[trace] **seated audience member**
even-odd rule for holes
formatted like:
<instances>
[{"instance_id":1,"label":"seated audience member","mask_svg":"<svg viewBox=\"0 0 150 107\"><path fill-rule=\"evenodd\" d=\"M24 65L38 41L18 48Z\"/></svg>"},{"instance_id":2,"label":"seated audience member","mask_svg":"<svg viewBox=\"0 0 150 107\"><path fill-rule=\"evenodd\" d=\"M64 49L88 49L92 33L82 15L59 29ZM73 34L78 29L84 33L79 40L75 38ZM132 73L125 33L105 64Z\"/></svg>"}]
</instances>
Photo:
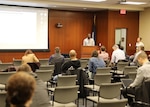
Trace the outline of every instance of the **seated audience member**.
<instances>
[{"instance_id":1,"label":"seated audience member","mask_svg":"<svg viewBox=\"0 0 150 107\"><path fill-rule=\"evenodd\" d=\"M57 62L62 62L63 64L64 60L64 56L62 54L61 56L61 51L59 47L56 47L55 50L55 54L51 55L49 59L49 64L55 64Z\"/></svg>"},{"instance_id":2,"label":"seated audience member","mask_svg":"<svg viewBox=\"0 0 150 107\"><path fill-rule=\"evenodd\" d=\"M131 106L133 101L132 99L133 98L126 95L129 94L135 95L137 93L135 93L137 88L140 87L145 80L149 80L150 78L150 63L148 59L147 55L143 50L137 57L138 63L142 65L143 66L140 66L137 70L137 74L135 79L134 82L129 85L129 87L126 87L128 88L122 90L122 93L125 98L128 98L128 101Z\"/></svg>"},{"instance_id":3,"label":"seated audience member","mask_svg":"<svg viewBox=\"0 0 150 107\"><path fill-rule=\"evenodd\" d=\"M33 72L35 72L37 68L38 69L40 65L39 62L39 60L32 51L32 50L29 49L28 51L27 49L23 57L22 58L22 64L29 64Z\"/></svg>"},{"instance_id":4,"label":"seated audience member","mask_svg":"<svg viewBox=\"0 0 150 107\"><path fill-rule=\"evenodd\" d=\"M114 51L112 53L110 65L113 66L115 66L118 62L120 60L125 60L126 59L125 54L125 52L123 50L119 49L118 45L115 45L112 47Z\"/></svg>"},{"instance_id":5,"label":"seated audience member","mask_svg":"<svg viewBox=\"0 0 150 107\"><path fill-rule=\"evenodd\" d=\"M23 57L22 58L22 64L30 63L34 63L35 61L35 63L40 61L39 60L32 51L32 50L29 49L28 51L27 49Z\"/></svg>"},{"instance_id":6,"label":"seated audience member","mask_svg":"<svg viewBox=\"0 0 150 107\"><path fill-rule=\"evenodd\" d=\"M144 51L144 47L142 46L138 46L136 50L136 52L134 56L133 61L129 64L132 65L138 65L138 63L137 58L139 54L143 51Z\"/></svg>"},{"instance_id":7,"label":"seated audience member","mask_svg":"<svg viewBox=\"0 0 150 107\"><path fill-rule=\"evenodd\" d=\"M91 58L90 57L88 64L90 73L91 71L92 73L92 79L96 73L96 69L99 67L105 67L106 66L104 60L103 59L98 57L98 52L97 51L93 51Z\"/></svg>"},{"instance_id":8,"label":"seated audience member","mask_svg":"<svg viewBox=\"0 0 150 107\"><path fill-rule=\"evenodd\" d=\"M130 61L130 57L124 49L124 47L122 45L116 44L119 46L119 49L123 50L125 53L126 60L125 58L126 61Z\"/></svg>"},{"instance_id":9,"label":"seated audience member","mask_svg":"<svg viewBox=\"0 0 150 107\"><path fill-rule=\"evenodd\" d=\"M24 64L20 66L19 66L17 70L17 72L26 72L33 76L35 78L36 84L36 88L32 99L32 103L30 107L50 107L49 98L46 86L44 82L38 78L36 74L33 72L32 72L31 68L28 64ZM9 107L8 105L7 107Z\"/></svg>"},{"instance_id":10,"label":"seated audience member","mask_svg":"<svg viewBox=\"0 0 150 107\"><path fill-rule=\"evenodd\" d=\"M35 80L32 76L27 73L23 72L18 72L14 74L9 77L6 88L7 90L7 94L8 102L10 103L10 107L30 107L30 106L32 102L32 98L34 94L35 88L35 84L36 84Z\"/></svg>"},{"instance_id":11,"label":"seated audience member","mask_svg":"<svg viewBox=\"0 0 150 107\"><path fill-rule=\"evenodd\" d=\"M101 58L105 61L106 65L109 61L109 55L106 51L106 50L105 46L101 46L99 56L98 54L99 58Z\"/></svg>"},{"instance_id":12,"label":"seated audience member","mask_svg":"<svg viewBox=\"0 0 150 107\"><path fill-rule=\"evenodd\" d=\"M62 72L65 73L66 73L66 70L67 72L70 68L70 70L74 70L80 67L81 67L81 63L80 62L76 56L77 54L75 50L70 50L69 54L70 58L70 60L66 62L62 65Z\"/></svg>"}]
</instances>

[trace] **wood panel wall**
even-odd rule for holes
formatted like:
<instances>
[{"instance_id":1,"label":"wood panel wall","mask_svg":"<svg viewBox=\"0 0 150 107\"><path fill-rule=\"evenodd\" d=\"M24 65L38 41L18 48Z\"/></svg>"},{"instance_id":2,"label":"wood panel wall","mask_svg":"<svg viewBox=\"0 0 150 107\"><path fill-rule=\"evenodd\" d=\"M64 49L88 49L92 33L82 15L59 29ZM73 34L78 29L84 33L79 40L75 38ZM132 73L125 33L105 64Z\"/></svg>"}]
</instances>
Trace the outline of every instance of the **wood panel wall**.
<instances>
[{"instance_id":1,"label":"wood panel wall","mask_svg":"<svg viewBox=\"0 0 150 107\"><path fill-rule=\"evenodd\" d=\"M50 11L49 25L50 25L49 29L50 33L50 49L53 50L54 50L55 47L58 46L61 48L61 52L64 53L68 53L71 49L75 49L77 51L78 55L78 57L80 57L81 49L82 42L85 37L86 37L88 33L91 33L92 29L92 25L93 13L89 12L81 12L63 11ZM60 23L64 26L61 28L56 28L56 23Z\"/></svg>"},{"instance_id":2,"label":"wood panel wall","mask_svg":"<svg viewBox=\"0 0 150 107\"><path fill-rule=\"evenodd\" d=\"M78 58L80 58L81 48L82 43L84 38L86 37L89 32L90 34L92 30L93 16L96 13L97 39L97 44L101 43L106 46L107 50L111 55L112 49L113 48L111 48L114 43L115 38L114 34L115 32L115 28L117 28L124 27L128 29L127 41L127 45L129 43L135 44L137 36L138 36L139 24L138 19L139 21L139 13L137 12L129 12L128 11L126 15L121 15L120 16L119 11L108 11L108 10L96 12L77 12L73 11L53 10L49 10L49 30L48 28L49 36L49 42L50 52L35 52L36 56L39 58L49 58L50 55L54 53L54 48L58 45L61 49L61 53L68 53L70 49L74 49L76 50L78 54ZM15 58L19 59L23 56L24 52L0 52L0 60L3 62L12 62L12 59ZM131 46L133 47L127 47L127 51L132 54L134 50L134 45ZM61 28L57 28L55 24L60 23L64 26Z\"/></svg>"},{"instance_id":3,"label":"wood panel wall","mask_svg":"<svg viewBox=\"0 0 150 107\"><path fill-rule=\"evenodd\" d=\"M127 50L127 54L132 55L130 54L134 54L135 50L135 46L136 40L139 34L139 12L136 12L128 11L127 14L123 15L120 14L119 11L111 11L105 10L107 11L103 11L97 12L98 20L97 22L99 31L97 33L98 37L97 38L97 42L99 42L106 46L108 52L111 54L113 50L112 49L113 44L114 46L115 40L115 29L118 28L127 28L127 47L126 45ZM130 47L129 44L132 44Z\"/></svg>"}]
</instances>

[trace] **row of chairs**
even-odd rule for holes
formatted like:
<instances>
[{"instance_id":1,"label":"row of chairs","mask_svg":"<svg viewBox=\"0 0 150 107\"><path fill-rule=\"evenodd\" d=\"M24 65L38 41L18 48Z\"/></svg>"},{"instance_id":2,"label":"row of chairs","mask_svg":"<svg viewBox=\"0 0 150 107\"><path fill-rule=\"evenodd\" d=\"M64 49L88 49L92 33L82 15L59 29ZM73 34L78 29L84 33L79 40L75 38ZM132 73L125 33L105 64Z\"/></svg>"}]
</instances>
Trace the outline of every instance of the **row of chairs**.
<instances>
[{"instance_id":1,"label":"row of chairs","mask_svg":"<svg viewBox=\"0 0 150 107\"><path fill-rule=\"evenodd\" d=\"M48 88L49 91L53 93L53 98L52 102L51 102L53 106L60 105L58 106L62 105L59 103L63 103L63 105L68 105L72 104L70 105L73 105L68 107L75 107L73 106L77 107L72 102L77 100L78 96L77 98L77 93L79 93L78 90L79 87L76 84L75 86L76 82L76 75L68 75L66 76L62 76L58 77L57 86L58 87L52 88ZM102 87L102 83L100 87L102 88L99 89L101 93L100 96L100 97L105 96L111 95L112 96L119 95L121 94L117 94L120 92L120 88L122 84L120 83L106 83L108 84L103 84L103 85ZM97 102L97 107L102 107L107 105L107 107L109 103L110 104L114 105L114 107L115 107L116 103L118 106L119 104L121 105L116 107L125 107L126 103L127 105L127 100L125 99L119 100L115 99L115 101L113 98L113 101L105 102L108 101L108 99L106 99L106 101L102 102L97 101L96 104ZM94 97L98 99L98 97L93 96L88 96L86 99L86 100L90 100L91 97L93 99ZM113 88L113 92L114 90L115 95L110 94L112 91ZM108 91L110 92L106 95L103 93L106 93ZM57 93L58 89L60 89L59 92L59 94ZM63 90L62 89L68 90L67 91L67 92ZM77 89L72 89L70 88L74 88L73 87ZM118 92L116 94L115 90L116 91ZM73 92L71 91L76 90ZM94 102L96 100L95 98ZM116 90L117 88L118 90ZM112 88L109 88L110 87ZM110 97L109 98L110 100Z\"/></svg>"},{"instance_id":2,"label":"row of chairs","mask_svg":"<svg viewBox=\"0 0 150 107\"><path fill-rule=\"evenodd\" d=\"M111 82L113 78L112 73L113 75L114 71L112 71L110 67L105 67L103 68L97 68L96 75L95 73L94 80L94 84L92 85L85 85L85 88L89 89L93 92L93 96L87 96L86 99L86 107L87 105L87 100L89 100L93 102L93 107L94 107L94 103L97 103L97 106L100 107L118 107L125 107L125 106L127 103L127 99L118 99L117 97L121 95L121 89L123 84L121 83L123 82L111 83ZM130 66L126 63L120 63L119 65L118 63L118 68L115 72L115 74L117 70L121 70L122 71L123 79L126 76L128 76L134 80L137 72L137 66Z\"/></svg>"},{"instance_id":3,"label":"row of chairs","mask_svg":"<svg viewBox=\"0 0 150 107\"><path fill-rule=\"evenodd\" d=\"M84 85L85 88L93 92L92 96L90 93L85 99L85 107L87 107L87 101L92 101L93 103L93 107L94 107L95 103L97 104L97 107L125 107L127 104L127 99L121 99L120 95L121 95L122 82L113 83L111 82L112 80L112 76L111 69L110 67L107 67L103 68L98 68L94 77L94 83L91 85Z\"/></svg>"},{"instance_id":4,"label":"row of chairs","mask_svg":"<svg viewBox=\"0 0 150 107\"><path fill-rule=\"evenodd\" d=\"M93 103L93 107L94 107L94 103L95 103L99 106L97 107L102 107L100 106L105 105L105 107L106 107L106 105L109 107L113 107L111 104L115 104L116 105L115 107L125 107L125 106L127 103L127 99L122 98L124 99L117 98L120 96L120 92L121 92L120 90L122 86L122 83L118 82L119 83L102 83L99 87L99 91L98 89L97 95L89 96L86 97L86 100L85 107L87 107L87 100L92 101ZM120 103L120 105L117 105L117 103Z\"/></svg>"},{"instance_id":5,"label":"row of chairs","mask_svg":"<svg viewBox=\"0 0 150 107\"><path fill-rule=\"evenodd\" d=\"M53 70L48 70L47 72L48 72L47 74L49 77L48 79L50 79L50 76L52 74ZM36 71L36 73L40 73L40 70L41 70L41 73L43 73L44 74L44 72L46 72L45 69L42 69L43 68L39 69L39 72L38 72L38 70ZM39 77L42 79L42 77L40 77L42 74L38 74ZM44 80L46 76L43 76ZM43 67L46 67L47 68L47 66L43 66ZM67 81L68 82L68 80ZM42 67L42 66L41 66ZM49 68L50 69L50 68ZM50 72L51 72L51 73ZM45 81L46 81L46 80ZM99 103L99 102L98 103ZM98 105L99 105L99 104Z\"/></svg>"},{"instance_id":6,"label":"row of chairs","mask_svg":"<svg viewBox=\"0 0 150 107\"><path fill-rule=\"evenodd\" d=\"M75 82L72 84L68 84L70 86L65 86L66 83L67 85L68 80L69 80L70 83L70 80L68 79L67 79L63 82L62 83L63 79L61 79L60 84L58 81L58 87L55 88L53 99L52 104L53 106L62 105L59 103L63 103L63 105L68 105L68 107L75 107L77 106L73 104L75 103L71 103L76 100L77 100L78 96L77 97L78 93L78 89L79 87L74 85L75 83ZM97 102L97 107L100 107L98 106L102 107L109 104L110 103L115 104L122 104L120 103L126 104L126 100L122 101L124 100L120 100L120 101L119 103L116 99L115 101L111 101L108 103L109 102ZM102 89L102 84L100 90L101 94L98 96L101 96L101 98L104 93L103 91L108 92L110 92L110 90L108 91L105 90L109 88L108 87L104 87L104 89L102 92L103 87ZM62 76L59 78L64 78L68 76ZM75 79L71 81L77 81ZM114 89L114 90L118 92L118 90ZM116 106L119 107L124 107L122 106ZM90 97L87 97L87 99L89 98L90 100ZM74 77L69 78L71 79ZM0 100L0 101L4 101L2 100ZM59 82L59 79L58 80Z\"/></svg>"},{"instance_id":7,"label":"row of chairs","mask_svg":"<svg viewBox=\"0 0 150 107\"><path fill-rule=\"evenodd\" d=\"M56 94L54 90L54 100L54 101L58 102L56 101L58 100L56 96L55 95L62 95L60 94ZM55 105L59 103L55 103L53 102L54 106ZM69 81L67 79L67 82L66 81L63 83L66 83ZM61 98L58 97L60 97L62 96L57 97L59 98L60 100ZM67 89L63 88L66 90L68 89L66 86ZM60 88L58 87L54 89ZM71 95L73 94L69 94L67 95ZM64 87L63 85L62 87ZM99 103L98 105L100 105ZM63 76L62 75L62 77L63 77ZM62 80L61 81L62 83ZM64 93L65 93L65 92L64 91ZM76 93L77 95L77 92ZM63 96L63 98L64 98L64 97ZM63 103L63 102L62 101L62 103Z\"/></svg>"}]
</instances>

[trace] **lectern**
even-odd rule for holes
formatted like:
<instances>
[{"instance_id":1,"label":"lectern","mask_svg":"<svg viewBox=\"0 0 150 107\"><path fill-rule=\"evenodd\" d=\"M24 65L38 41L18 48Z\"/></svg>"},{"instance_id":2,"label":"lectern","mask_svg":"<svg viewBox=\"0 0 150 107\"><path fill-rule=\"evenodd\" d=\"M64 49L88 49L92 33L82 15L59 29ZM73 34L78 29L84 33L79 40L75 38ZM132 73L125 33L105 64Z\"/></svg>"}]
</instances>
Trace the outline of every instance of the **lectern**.
<instances>
[{"instance_id":1,"label":"lectern","mask_svg":"<svg viewBox=\"0 0 150 107\"><path fill-rule=\"evenodd\" d=\"M98 50L98 46L81 46L81 58L90 58L92 53L94 50Z\"/></svg>"}]
</instances>

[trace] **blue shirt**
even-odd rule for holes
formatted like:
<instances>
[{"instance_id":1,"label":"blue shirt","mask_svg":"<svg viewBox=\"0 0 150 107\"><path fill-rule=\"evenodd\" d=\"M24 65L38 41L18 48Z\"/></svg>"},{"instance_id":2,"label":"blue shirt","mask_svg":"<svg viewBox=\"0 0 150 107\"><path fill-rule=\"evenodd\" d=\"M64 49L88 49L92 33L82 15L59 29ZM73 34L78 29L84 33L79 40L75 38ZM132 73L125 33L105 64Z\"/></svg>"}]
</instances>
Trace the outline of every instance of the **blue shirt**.
<instances>
[{"instance_id":1,"label":"blue shirt","mask_svg":"<svg viewBox=\"0 0 150 107\"><path fill-rule=\"evenodd\" d=\"M89 70L94 73L96 73L96 69L99 67L105 67L106 66L104 60L100 58L96 57L91 57L89 60L88 66L89 64Z\"/></svg>"}]
</instances>

